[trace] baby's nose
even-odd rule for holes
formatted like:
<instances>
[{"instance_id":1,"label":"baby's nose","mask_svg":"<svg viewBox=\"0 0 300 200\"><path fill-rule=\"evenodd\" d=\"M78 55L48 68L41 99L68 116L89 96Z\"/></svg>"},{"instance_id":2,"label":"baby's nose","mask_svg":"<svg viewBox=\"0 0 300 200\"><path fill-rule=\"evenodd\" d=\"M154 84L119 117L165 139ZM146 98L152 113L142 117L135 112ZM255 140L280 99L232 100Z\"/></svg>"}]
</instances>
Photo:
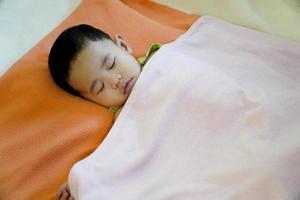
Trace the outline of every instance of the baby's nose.
<instances>
[{"instance_id":1,"label":"baby's nose","mask_svg":"<svg viewBox=\"0 0 300 200\"><path fill-rule=\"evenodd\" d=\"M116 89L118 86L120 82L121 77L122 78L121 74L113 74L111 80L111 82L112 88Z\"/></svg>"}]
</instances>

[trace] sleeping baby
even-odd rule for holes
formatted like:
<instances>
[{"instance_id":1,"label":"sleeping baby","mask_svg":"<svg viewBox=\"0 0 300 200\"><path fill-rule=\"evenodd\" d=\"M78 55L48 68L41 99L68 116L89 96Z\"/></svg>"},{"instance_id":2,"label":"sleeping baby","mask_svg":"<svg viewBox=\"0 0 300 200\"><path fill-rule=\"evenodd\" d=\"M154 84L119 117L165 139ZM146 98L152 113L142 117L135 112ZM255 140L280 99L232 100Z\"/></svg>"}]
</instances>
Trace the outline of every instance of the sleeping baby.
<instances>
[{"instance_id":1,"label":"sleeping baby","mask_svg":"<svg viewBox=\"0 0 300 200\"><path fill-rule=\"evenodd\" d=\"M151 56L161 45L155 44L150 47L146 55L136 60L132 55L132 50L127 41L123 39L120 35L116 35L113 41L109 35L100 30L88 25L83 24L66 29L61 33L52 46L49 56L48 63L51 75L56 84L63 89L70 93L109 108L111 111L116 112L115 119L120 111L119 107L124 104L128 97L141 72L141 68ZM63 200L72 199L67 183L62 186L57 195L57 199Z\"/></svg>"}]
</instances>

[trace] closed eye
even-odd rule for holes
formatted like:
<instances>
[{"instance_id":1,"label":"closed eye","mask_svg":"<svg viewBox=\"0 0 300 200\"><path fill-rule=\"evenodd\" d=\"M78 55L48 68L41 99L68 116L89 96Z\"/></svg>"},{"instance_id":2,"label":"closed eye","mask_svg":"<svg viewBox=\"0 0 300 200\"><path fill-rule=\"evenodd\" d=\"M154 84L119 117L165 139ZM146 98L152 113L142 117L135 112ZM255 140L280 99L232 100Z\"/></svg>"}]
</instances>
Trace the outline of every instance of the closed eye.
<instances>
[{"instance_id":1,"label":"closed eye","mask_svg":"<svg viewBox=\"0 0 300 200\"><path fill-rule=\"evenodd\" d=\"M95 94L95 90L96 91L98 92L96 94L98 95L102 90L103 92L104 86L104 82L100 80L94 80L90 88L90 92L93 94Z\"/></svg>"},{"instance_id":2,"label":"closed eye","mask_svg":"<svg viewBox=\"0 0 300 200\"><path fill-rule=\"evenodd\" d=\"M104 83L103 81L101 87L97 93L97 95L101 92L103 91L104 87Z\"/></svg>"},{"instance_id":3,"label":"closed eye","mask_svg":"<svg viewBox=\"0 0 300 200\"><path fill-rule=\"evenodd\" d=\"M116 58L115 56L112 64L108 69L109 70L113 69L115 66L115 62Z\"/></svg>"}]
</instances>

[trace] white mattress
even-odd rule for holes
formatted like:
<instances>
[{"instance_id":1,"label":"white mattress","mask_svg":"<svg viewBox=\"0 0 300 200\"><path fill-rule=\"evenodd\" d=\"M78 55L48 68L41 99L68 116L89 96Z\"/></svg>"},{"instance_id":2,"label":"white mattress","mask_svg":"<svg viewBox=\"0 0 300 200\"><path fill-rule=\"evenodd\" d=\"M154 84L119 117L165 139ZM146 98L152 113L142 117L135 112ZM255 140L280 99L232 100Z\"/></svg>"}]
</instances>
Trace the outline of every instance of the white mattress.
<instances>
[{"instance_id":1,"label":"white mattress","mask_svg":"<svg viewBox=\"0 0 300 200\"><path fill-rule=\"evenodd\" d=\"M0 76L6 72L8 68L12 65L30 49L39 41L58 25L62 21L80 4L80 0L47 0L49 1L41 0L0 0L0 22L1 26L0 31Z\"/></svg>"}]
</instances>

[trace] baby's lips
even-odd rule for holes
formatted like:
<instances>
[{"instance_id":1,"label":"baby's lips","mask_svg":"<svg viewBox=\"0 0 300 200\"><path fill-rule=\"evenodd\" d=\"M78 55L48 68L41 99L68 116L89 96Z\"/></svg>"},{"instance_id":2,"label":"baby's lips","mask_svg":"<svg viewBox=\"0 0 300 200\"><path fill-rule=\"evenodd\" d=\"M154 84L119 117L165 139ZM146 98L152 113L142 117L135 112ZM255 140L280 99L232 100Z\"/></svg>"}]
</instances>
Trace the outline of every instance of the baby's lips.
<instances>
[{"instance_id":1,"label":"baby's lips","mask_svg":"<svg viewBox=\"0 0 300 200\"><path fill-rule=\"evenodd\" d=\"M126 83L124 87L123 93L125 94L129 91L130 91L133 85L133 81L135 77L133 77L129 79Z\"/></svg>"}]
</instances>

